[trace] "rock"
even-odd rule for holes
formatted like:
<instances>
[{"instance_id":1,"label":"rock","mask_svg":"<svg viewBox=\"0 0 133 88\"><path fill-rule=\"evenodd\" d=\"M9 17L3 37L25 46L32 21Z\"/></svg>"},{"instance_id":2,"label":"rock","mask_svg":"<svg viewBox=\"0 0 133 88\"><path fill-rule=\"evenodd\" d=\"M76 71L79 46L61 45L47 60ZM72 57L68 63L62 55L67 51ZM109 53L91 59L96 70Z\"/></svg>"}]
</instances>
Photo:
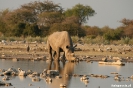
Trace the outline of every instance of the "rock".
<instances>
[{"instance_id":1,"label":"rock","mask_svg":"<svg viewBox=\"0 0 133 88\"><path fill-rule=\"evenodd\" d=\"M116 72L111 72L111 74L119 74Z\"/></svg>"},{"instance_id":2,"label":"rock","mask_svg":"<svg viewBox=\"0 0 133 88\"><path fill-rule=\"evenodd\" d=\"M46 73L41 73L40 76L41 78L45 78L46 77Z\"/></svg>"},{"instance_id":3,"label":"rock","mask_svg":"<svg viewBox=\"0 0 133 88\"><path fill-rule=\"evenodd\" d=\"M12 84L11 83L7 83L3 82L0 81L0 86L12 86Z\"/></svg>"},{"instance_id":4,"label":"rock","mask_svg":"<svg viewBox=\"0 0 133 88\"><path fill-rule=\"evenodd\" d=\"M2 73L5 75L11 75L12 73L12 71L6 71Z\"/></svg>"},{"instance_id":5,"label":"rock","mask_svg":"<svg viewBox=\"0 0 133 88\"><path fill-rule=\"evenodd\" d=\"M107 58L105 57L101 59L103 60L101 61L107 62Z\"/></svg>"},{"instance_id":6,"label":"rock","mask_svg":"<svg viewBox=\"0 0 133 88\"><path fill-rule=\"evenodd\" d=\"M66 88L66 84L60 84L60 88Z\"/></svg>"},{"instance_id":7,"label":"rock","mask_svg":"<svg viewBox=\"0 0 133 88\"><path fill-rule=\"evenodd\" d=\"M58 79L63 78L61 76L57 76L54 78Z\"/></svg>"},{"instance_id":8,"label":"rock","mask_svg":"<svg viewBox=\"0 0 133 88\"><path fill-rule=\"evenodd\" d=\"M40 73L36 72L31 73L35 76L40 76Z\"/></svg>"},{"instance_id":9,"label":"rock","mask_svg":"<svg viewBox=\"0 0 133 88\"><path fill-rule=\"evenodd\" d=\"M129 78L133 79L133 75Z\"/></svg>"},{"instance_id":10,"label":"rock","mask_svg":"<svg viewBox=\"0 0 133 88\"><path fill-rule=\"evenodd\" d=\"M106 50L108 51L113 49L111 47L107 47Z\"/></svg>"},{"instance_id":11,"label":"rock","mask_svg":"<svg viewBox=\"0 0 133 88\"><path fill-rule=\"evenodd\" d=\"M51 84L52 83L52 79L49 77L48 76L45 80L47 84L48 83Z\"/></svg>"},{"instance_id":12,"label":"rock","mask_svg":"<svg viewBox=\"0 0 133 88\"><path fill-rule=\"evenodd\" d=\"M13 58L12 61L17 62L15 61L20 61L16 58Z\"/></svg>"},{"instance_id":13,"label":"rock","mask_svg":"<svg viewBox=\"0 0 133 88\"><path fill-rule=\"evenodd\" d=\"M59 75L59 71L57 70L47 70L47 74L50 75Z\"/></svg>"},{"instance_id":14,"label":"rock","mask_svg":"<svg viewBox=\"0 0 133 88\"><path fill-rule=\"evenodd\" d=\"M21 70L18 75L21 76L27 76L26 71Z\"/></svg>"},{"instance_id":15,"label":"rock","mask_svg":"<svg viewBox=\"0 0 133 88\"><path fill-rule=\"evenodd\" d=\"M5 83L5 86L12 86L12 84L10 83Z\"/></svg>"},{"instance_id":16,"label":"rock","mask_svg":"<svg viewBox=\"0 0 133 88\"><path fill-rule=\"evenodd\" d=\"M111 59L116 60L122 60L122 58L118 57L114 57Z\"/></svg>"},{"instance_id":17,"label":"rock","mask_svg":"<svg viewBox=\"0 0 133 88\"><path fill-rule=\"evenodd\" d=\"M35 82L39 82L41 79L37 77L35 77L31 79L33 80L31 81Z\"/></svg>"},{"instance_id":18,"label":"rock","mask_svg":"<svg viewBox=\"0 0 133 88\"><path fill-rule=\"evenodd\" d=\"M1 79L4 81L9 80L11 79L7 76L6 76Z\"/></svg>"},{"instance_id":19,"label":"rock","mask_svg":"<svg viewBox=\"0 0 133 88\"><path fill-rule=\"evenodd\" d=\"M122 79L120 77L116 76L115 75L114 80L120 81Z\"/></svg>"},{"instance_id":20,"label":"rock","mask_svg":"<svg viewBox=\"0 0 133 88\"><path fill-rule=\"evenodd\" d=\"M0 69L0 72L5 72L5 69Z\"/></svg>"},{"instance_id":21,"label":"rock","mask_svg":"<svg viewBox=\"0 0 133 88\"><path fill-rule=\"evenodd\" d=\"M32 84L29 84L29 86L32 86Z\"/></svg>"}]
</instances>

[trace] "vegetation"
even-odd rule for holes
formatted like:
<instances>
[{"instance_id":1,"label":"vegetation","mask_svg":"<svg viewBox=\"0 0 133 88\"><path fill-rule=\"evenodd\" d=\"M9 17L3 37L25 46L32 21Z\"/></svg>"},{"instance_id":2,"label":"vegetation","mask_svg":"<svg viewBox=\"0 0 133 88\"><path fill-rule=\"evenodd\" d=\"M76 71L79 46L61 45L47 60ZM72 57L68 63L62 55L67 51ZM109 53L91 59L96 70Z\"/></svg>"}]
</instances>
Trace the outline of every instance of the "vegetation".
<instances>
[{"instance_id":1,"label":"vegetation","mask_svg":"<svg viewBox=\"0 0 133 88\"><path fill-rule=\"evenodd\" d=\"M74 42L78 41L79 37L86 43L103 43L107 44L116 42L127 44L133 44L133 42L131 41L133 38L133 20L127 19L125 18L120 21L122 24L121 26L115 29L109 28L111 27L106 26L102 28L96 27L98 26L92 26L84 25L82 24L86 23L88 19L89 21L89 17L93 16L97 13L91 7L87 5L77 4L73 7L66 10L62 9L64 8L58 4L56 4L53 2L48 0L43 2L39 1L31 2L23 5L19 8L15 9L16 10L11 11L8 9L7 9L0 11L0 33L1 39L6 39L7 37L11 37L7 39L10 40L14 40L18 38L16 37L21 37L17 40L25 39L29 41L37 40L38 41L43 41L43 38L56 31L68 31L73 38Z\"/></svg>"}]
</instances>

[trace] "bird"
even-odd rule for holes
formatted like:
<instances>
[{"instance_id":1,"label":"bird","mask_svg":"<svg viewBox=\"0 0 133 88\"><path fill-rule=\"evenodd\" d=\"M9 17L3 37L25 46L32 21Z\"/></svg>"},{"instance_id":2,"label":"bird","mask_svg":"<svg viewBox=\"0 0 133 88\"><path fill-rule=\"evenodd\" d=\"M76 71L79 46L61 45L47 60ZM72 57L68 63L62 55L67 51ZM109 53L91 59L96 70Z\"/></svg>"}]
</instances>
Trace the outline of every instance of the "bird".
<instances>
[{"instance_id":1,"label":"bird","mask_svg":"<svg viewBox=\"0 0 133 88\"><path fill-rule=\"evenodd\" d=\"M27 52L29 52L30 48L28 44L27 48Z\"/></svg>"}]
</instances>

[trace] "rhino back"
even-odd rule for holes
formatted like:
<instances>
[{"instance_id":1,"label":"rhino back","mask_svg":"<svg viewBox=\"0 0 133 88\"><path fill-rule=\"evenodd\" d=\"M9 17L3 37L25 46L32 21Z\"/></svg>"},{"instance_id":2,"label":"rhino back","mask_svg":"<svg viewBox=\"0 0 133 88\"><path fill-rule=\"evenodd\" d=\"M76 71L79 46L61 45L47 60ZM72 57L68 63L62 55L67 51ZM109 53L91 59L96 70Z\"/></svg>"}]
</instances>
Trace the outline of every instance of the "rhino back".
<instances>
[{"instance_id":1,"label":"rhino back","mask_svg":"<svg viewBox=\"0 0 133 88\"><path fill-rule=\"evenodd\" d=\"M64 31L60 32L55 32L48 37L48 41L53 50L56 50L58 48L62 48L64 51L67 45L71 47L73 47L72 41L70 37L70 36L67 31Z\"/></svg>"}]
</instances>

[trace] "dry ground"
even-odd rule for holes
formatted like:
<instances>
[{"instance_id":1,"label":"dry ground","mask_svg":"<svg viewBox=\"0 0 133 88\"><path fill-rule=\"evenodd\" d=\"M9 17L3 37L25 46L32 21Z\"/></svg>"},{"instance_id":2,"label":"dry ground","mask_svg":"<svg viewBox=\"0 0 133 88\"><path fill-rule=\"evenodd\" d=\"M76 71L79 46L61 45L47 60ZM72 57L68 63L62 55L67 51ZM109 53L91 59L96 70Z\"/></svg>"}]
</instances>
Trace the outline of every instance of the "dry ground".
<instances>
[{"instance_id":1,"label":"dry ground","mask_svg":"<svg viewBox=\"0 0 133 88\"><path fill-rule=\"evenodd\" d=\"M28 44L26 43L1 43L0 46L0 58L3 59L3 58L8 59L18 58L19 59L28 59L43 58L47 58L48 54L47 52L47 48L45 43L31 43L29 44L30 48L30 50L31 51L27 52L27 48ZM105 45L89 44L77 44L76 50L75 53L76 56L87 56L96 57L100 59L105 56L116 56L121 57L127 59L125 58L129 57L128 59L132 60L133 56L132 53L133 55L133 46L131 45Z\"/></svg>"}]
</instances>

